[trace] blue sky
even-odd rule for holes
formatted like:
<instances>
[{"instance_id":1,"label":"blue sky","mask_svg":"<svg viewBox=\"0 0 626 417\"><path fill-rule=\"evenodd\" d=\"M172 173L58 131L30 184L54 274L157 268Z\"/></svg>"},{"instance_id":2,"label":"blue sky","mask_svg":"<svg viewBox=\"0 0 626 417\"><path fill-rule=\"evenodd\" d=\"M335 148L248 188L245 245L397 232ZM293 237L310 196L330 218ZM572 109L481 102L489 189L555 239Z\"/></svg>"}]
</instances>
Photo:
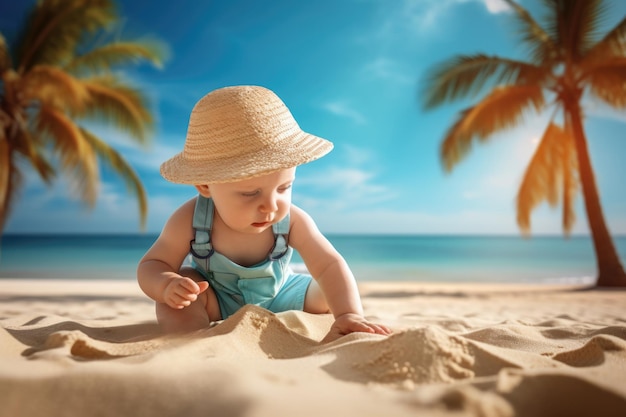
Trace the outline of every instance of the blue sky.
<instances>
[{"instance_id":1,"label":"blue sky","mask_svg":"<svg viewBox=\"0 0 626 417\"><path fill-rule=\"evenodd\" d=\"M158 173L159 164L182 149L189 115L194 103L210 90L228 85L255 84L271 88L285 101L303 129L333 141L336 148L326 157L299 168L293 196L294 202L310 212L325 233L514 234L519 234L515 221L515 200L521 177L545 126L546 116L530 116L521 127L494 135L487 144L475 147L470 154L451 174L445 174L438 159L439 143L458 111L471 102L449 105L425 112L418 99L428 68L456 54L483 53L522 58L525 52L519 48L510 10L499 0L390 0L170 1L127 0L118 3L122 21L116 31L125 38L158 37L169 45L171 55L162 69L143 66L126 71L125 76L141 87L153 101L157 124L150 147L133 146L123 133L106 126L89 126L123 154L140 175L149 195L148 232L158 232L171 212L196 192L192 187L167 183ZM139 233L137 202L127 193L121 180L103 171L100 198L92 211L85 208L69 191L71 183L61 177L53 187L46 187L33 172L27 171L24 187L6 227L6 233ZM626 234L626 194L624 190L626 143L626 115L586 102L586 130L606 218L612 234ZM11 39L27 7L35 1L0 2L0 31ZM532 214L532 234L560 234L560 211L543 205ZM626 15L626 2L613 0L605 25L612 27ZM575 234L588 234L582 201L579 197ZM521 1L538 17L542 11L537 0Z\"/></svg>"}]
</instances>

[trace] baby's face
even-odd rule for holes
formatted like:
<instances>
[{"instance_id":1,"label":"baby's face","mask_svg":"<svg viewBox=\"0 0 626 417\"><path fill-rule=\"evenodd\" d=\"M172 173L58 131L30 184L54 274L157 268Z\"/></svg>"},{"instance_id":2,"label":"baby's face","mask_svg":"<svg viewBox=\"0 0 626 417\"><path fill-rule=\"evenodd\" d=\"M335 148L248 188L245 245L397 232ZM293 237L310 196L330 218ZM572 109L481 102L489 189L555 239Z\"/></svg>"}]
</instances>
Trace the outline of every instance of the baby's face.
<instances>
[{"instance_id":1,"label":"baby's face","mask_svg":"<svg viewBox=\"0 0 626 417\"><path fill-rule=\"evenodd\" d=\"M212 184L205 186L197 187L201 194L213 199L216 209L223 221L231 228L239 232L250 233L260 233L282 220L289 212L291 204L291 189L295 176L296 167L294 167L251 179L236 182L219 184Z\"/></svg>"}]
</instances>

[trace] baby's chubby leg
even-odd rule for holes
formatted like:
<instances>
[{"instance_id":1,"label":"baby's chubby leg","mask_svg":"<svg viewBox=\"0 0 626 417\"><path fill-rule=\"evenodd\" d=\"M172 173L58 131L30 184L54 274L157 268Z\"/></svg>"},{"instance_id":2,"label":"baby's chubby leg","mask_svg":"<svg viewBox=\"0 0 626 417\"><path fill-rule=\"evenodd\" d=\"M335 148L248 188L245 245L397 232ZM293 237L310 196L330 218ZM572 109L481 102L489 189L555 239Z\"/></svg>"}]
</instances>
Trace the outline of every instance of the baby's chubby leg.
<instances>
[{"instance_id":1,"label":"baby's chubby leg","mask_svg":"<svg viewBox=\"0 0 626 417\"><path fill-rule=\"evenodd\" d=\"M187 307L180 309L174 309L163 303L156 303L156 314L158 322L163 332L168 333L184 333L207 328L212 321L216 321L221 319L221 315L217 298L212 288L210 287L198 295L198 298ZM197 282L205 281L203 276L197 271L192 268L185 267L180 270L180 275L190 278Z\"/></svg>"},{"instance_id":2,"label":"baby's chubby leg","mask_svg":"<svg viewBox=\"0 0 626 417\"><path fill-rule=\"evenodd\" d=\"M304 306L303 311L314 314L321 314L330 313L330 310L324 295L321 289L315 280L311 280L311 282L307 290L305 297Z\"/></svg>"}]
</instances>

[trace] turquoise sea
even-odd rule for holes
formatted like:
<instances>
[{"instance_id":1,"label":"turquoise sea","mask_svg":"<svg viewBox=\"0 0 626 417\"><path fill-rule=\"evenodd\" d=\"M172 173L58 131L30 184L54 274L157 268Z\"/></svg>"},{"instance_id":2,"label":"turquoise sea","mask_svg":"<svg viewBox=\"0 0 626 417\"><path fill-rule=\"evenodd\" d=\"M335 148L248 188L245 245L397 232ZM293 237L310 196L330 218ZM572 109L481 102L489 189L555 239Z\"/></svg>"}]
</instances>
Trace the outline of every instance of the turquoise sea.
<instances>
[{"instance_id":1,"label":"turquoise sea","mask_svg":"<svg viewBox=\"0 0 626 417\"><path fill-rule=\"evenodd\" d=\"M592 243L590 237L533 237L526 239L519 236L497 237L471 236L390 236L329 235L329 239L347 260L359 281L383 280L458 282L517 282L550 283L560 282L585 283L594 281L596 266ZM155 240L157 235L5 235L0 238L0 279L25 277L34 278L106 279L134 280L136 263ZM613 238L621 258L626 266L626 235ZM293 263L300 264L302 259L295 255Z\"/></svg>"}]
</instances>

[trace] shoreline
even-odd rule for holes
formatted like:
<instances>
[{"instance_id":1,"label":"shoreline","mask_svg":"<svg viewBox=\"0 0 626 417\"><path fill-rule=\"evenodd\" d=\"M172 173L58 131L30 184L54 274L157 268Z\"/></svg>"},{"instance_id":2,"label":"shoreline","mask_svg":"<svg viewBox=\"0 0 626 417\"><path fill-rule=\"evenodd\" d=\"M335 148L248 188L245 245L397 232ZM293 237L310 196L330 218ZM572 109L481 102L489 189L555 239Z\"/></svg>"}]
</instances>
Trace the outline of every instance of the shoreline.
<instances>
[{"instance_id":1,"label":"shoreline","mask_svg":"<svg viewBox=\"0 0 626 417\"><path fill-rule=\"evenodd\" d=\"M407 293L416 292L427 292L452 293L465 292L473 294L479 293L523 291L528 292L591 290L598 289L587 283L519 282L488 282L484 281L470 282L462 282L448 281L444 282L422 281L393 281L361 281L357 283L362 295L367 297L371 292L395 293L402 291ZM115 294L136 295L145 296L135 279L126 278L122 279L110 279L102 278L86 279L82 278L72 279L46 278L0 278L0 294L25 295L29 293L51 295L88 293L108 295ZM617 287L614 291L621 291Z\"/></svg>"},{"instance_id":2,"label":"shoreline","mask_svg":"<svg viewBox=\"0 0 626 417\"><path fill-rule=\"evenodd\" d=\"M576 283L591 284L596 276L596 264L591 239L583 237L571 240L541 237L529 239L495 236L474 237L434 236L343 236L329 236L332 243L347 261L359 282L400 280L404 282L480 282L497 283L503 281L519 282ZM138 261L154 241L145 235L134 236L69 235L38 238L38 263L32 263L32 237L5 236L0 246L0 279L12 278L101 279L134 279ZM617 238L616 243L621 258L626 262L626 238ZM295 252L292 264L294 268L300 268L301 260Z\"/></svg>"}]
</instances>

